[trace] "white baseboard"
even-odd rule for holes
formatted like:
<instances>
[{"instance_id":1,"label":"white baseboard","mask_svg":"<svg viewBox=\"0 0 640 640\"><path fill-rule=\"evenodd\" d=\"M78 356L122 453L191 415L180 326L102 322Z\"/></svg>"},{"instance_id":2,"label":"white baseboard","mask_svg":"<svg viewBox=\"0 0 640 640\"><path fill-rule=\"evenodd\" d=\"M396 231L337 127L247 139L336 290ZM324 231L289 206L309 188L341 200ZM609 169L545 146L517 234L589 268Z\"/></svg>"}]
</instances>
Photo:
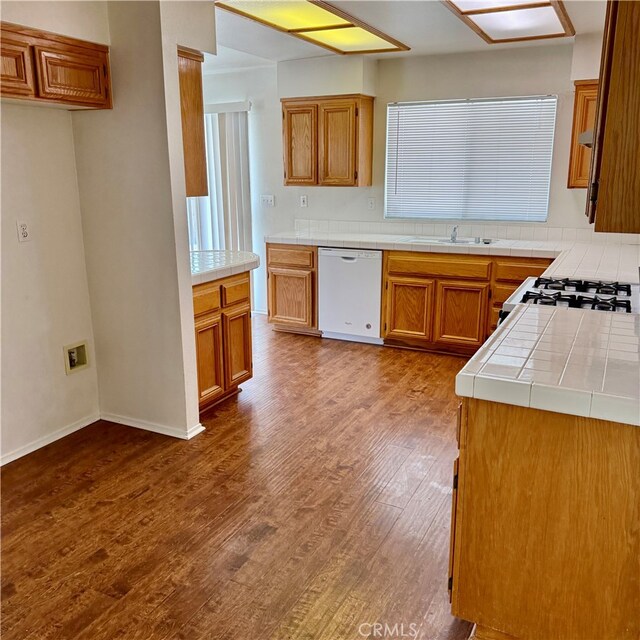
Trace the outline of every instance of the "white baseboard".
<instances>
[{"instance_id":1,"label":"white baseboard","mask_svg":"<svg viewBox=\"0 0 640 640\"><path fill-rule=\"evenodd\" d=\"M99 420L101 416L96 413L79 420L48 435L38 439L11 452L3 454L0 458L0 466L13 461L81 429Z\"/></svg>"},{"instance_id":2,"label":"white baseboard","mask_svg":"<svg viewBox=\"0 0 640 640\"><path fill-rule=\"evenodd\" d=\"M199 423L186 431L176 428L150 422L110 413L101 413L101 419L112 422L169 436L181 439L188 440L205 430L203 426Z\"/></svg>"},{"instance_id":3,"label":"white baseboard","mask_svg":"<svg viewBox=\"0 0 640 640\"><path fill-rule=\"evenodd\" d=\"M266 315L267 315L267 311L266 310L262 310L254 309L252 311L253 314Z\"/></svg>"},{"instance_id":4,"label":"white baseboard","mask_svg":"<svg viewBox=\"0 0 640 640\"><path fill-rule=\"evenodd\" d=\"M149 422L118 415L105 413L101 414L96 413L86 417L52 433L36 440L13 451L0 456L0 466L6 464L37 450L87 426L101 419L108 421L173 437L185 440L192 438L205 430L204 426L199 423L186 431Z\"/></svg>"}]
</instances>

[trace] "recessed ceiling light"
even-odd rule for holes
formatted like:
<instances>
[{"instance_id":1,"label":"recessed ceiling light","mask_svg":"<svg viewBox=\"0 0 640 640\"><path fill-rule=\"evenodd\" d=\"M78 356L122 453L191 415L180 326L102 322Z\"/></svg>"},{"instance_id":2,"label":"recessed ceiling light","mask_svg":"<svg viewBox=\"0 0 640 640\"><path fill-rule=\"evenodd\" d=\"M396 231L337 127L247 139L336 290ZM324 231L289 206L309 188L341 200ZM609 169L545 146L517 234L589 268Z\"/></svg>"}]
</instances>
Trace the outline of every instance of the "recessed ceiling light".
<instances>
[{"instance_id":1,"label":"recessed ceiling light","mask_svg":"<svg viewBox=\"0 0 640 640\"><path fill-rule=\"evenodd\" d=\"M322 0L216 0L216 6L304 40L341 54L355 54L404 51L410 48L391 37Z\"/></svg>"},{"instance_id":2,"label":"recessed ceiling light","mask_svg":"<svg viewBox=\"0 0 640 640\"><path fill-rule=\"evenodd\" d=\"M543 0L536 2L529 0L442 0L445 5L488 43L495 43L574 36L576 32L561 0Z\"/></svg>"}]
</instances>

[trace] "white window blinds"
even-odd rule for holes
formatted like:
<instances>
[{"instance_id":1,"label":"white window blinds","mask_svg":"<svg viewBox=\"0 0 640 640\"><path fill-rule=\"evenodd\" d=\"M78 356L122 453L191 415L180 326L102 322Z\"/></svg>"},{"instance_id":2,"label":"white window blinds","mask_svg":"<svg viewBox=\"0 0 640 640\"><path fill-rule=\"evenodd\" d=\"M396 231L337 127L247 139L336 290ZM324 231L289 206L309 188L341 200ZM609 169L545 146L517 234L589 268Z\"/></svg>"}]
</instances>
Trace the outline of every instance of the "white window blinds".
<instances>
[{"instance_id":1,"label":"white window blinds","mask_svg":"<svg viewBox=\"0 0 640 640\"><path fill-rule=\"evenodd\" d=\"M387 110L387 128L385 216L397 218L429 218L462 220L545 221L547 216L557 96L534 96L528 97L401 103L390 103Z\"/></svg>"}]
</instances>

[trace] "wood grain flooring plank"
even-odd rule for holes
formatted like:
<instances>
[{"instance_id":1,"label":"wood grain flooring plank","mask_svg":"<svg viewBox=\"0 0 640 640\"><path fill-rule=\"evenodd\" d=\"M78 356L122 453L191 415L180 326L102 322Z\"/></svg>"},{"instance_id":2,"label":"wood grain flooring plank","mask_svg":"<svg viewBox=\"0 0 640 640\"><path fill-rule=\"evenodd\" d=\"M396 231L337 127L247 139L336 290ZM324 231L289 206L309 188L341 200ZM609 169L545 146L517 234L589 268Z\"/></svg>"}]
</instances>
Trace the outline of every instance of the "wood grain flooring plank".
<instances>
[{"instance_id":1,"label":"wood grain flooring plank","mask_svg":"<svg viewBox=\"0 0 640 640\"><path fill-rule=\"evenodd\" d=\"M2 638L9 640L244 640L285 638L335 640L358 638L357 623L401 616L419 619L424 640L463 640L470 626L449 616L446 589L451 464L456 455L454 377L464 361L460 358L272 332L261 316L254 321L254 379L244 384L242 392L201 416L207 431L187 442L101 421L2 468Z\"/></svg>"}]
</instances>

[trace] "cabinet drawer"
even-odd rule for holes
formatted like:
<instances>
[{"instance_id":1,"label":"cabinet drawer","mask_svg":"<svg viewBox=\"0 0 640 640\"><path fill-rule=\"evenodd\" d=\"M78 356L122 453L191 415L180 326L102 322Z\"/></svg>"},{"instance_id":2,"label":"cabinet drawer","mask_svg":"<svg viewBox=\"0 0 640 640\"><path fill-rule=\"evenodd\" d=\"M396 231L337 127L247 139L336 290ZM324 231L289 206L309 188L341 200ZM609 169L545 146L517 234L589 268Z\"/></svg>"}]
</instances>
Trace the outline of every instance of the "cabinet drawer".
<instances>
[{"instance_id":1,"label":"cabinet drawer","mask_svg":"<svg viewBox=\"0 0 640 640\"><path fill-rule=\"evenodd\" d=\"M269 266L286 266L310 268L311 269L315 267L315 248L306 246L276 245L269 245L267 249L267 261Z\"/></svg>"},{"instance_id":2,"label":"cabinet drawer","mask_svg":"<svg viewBox=\"0 0 640 640\"><path fill-rule=\"evenodd\" d=\"M421 254L398 252L390 252L388 260L388 273L405 275L424 276L486 280L490 279L492 262L490 258L471 258L465 256L442 254Z\"/></svg>"},{"instance_id":3,"label":"cabinet drawer","mask_svg":"<svg viewBox=\"0 0 640 640\"><path fill-rule=\"evenodd\" d=\"M235 282L224 283L221 285L222 297L222 303L224 307L227 307L240 302L245 302L249 300L250 296L250 286L249 279L246 279Z\"/></svg>"},{"instance_id":4,"label":"cabinet drawer","mask_svg":"<svg viewBox=\"0 0 640 640\"><path fill-rule=\"evenodd\" d=\"M552 261L551 259L527 259L526 261L510 260L495 260L495 281L515 282L519 284L529 277L541 275Z\"/></svg>"},{"instance_id":5,"label":"cabinet drawer","mask_svg":"<svg viewBox=\"0 0 640 640\"><path fill-rule=\"evenodd\" d=\"M493 288L492 300L494 305L500 308L505 301L516 291L519 285L504 285L496 284Z\"/></svg>"},{"instance_id":6,"label":"cabinet drawer","mask_svg":"<svg viewBox=\"0 0 640 640\"><path fill-rule=\"evenodd\" d=\"M193 295L194 315L197 316L213 311L219 310L221 306L220 285L216 282L199 285L193 288Z\"/></svg>"}]
</instances>

